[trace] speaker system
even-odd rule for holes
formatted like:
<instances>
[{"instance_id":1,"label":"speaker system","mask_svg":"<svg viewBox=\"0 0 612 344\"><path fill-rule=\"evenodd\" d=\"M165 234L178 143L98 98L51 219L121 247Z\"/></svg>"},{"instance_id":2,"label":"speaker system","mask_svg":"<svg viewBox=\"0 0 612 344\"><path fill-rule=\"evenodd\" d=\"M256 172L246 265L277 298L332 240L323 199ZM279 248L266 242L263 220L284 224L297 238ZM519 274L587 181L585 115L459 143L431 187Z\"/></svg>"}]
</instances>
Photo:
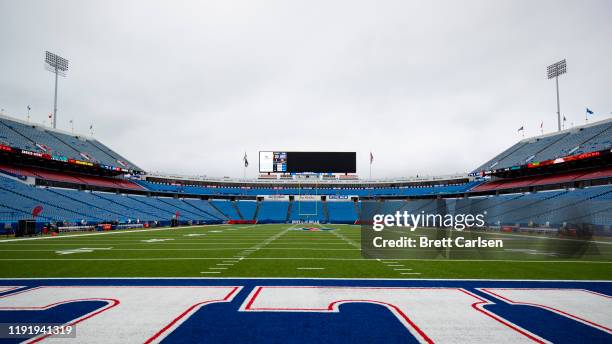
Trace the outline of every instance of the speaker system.
<instances>
[{"instance_id":1,"label":"speaker system","mask_svg":"<svg viewBox=\"0 0 612 344\"><path fill-rule=\"evenodd\" d=\"M18 223L17 229L15 235L16 237L20 237L28 235L28 236L32 236L36 234L36 230L35 221L33 220L19 220Z\"/></svg>"}]
</instances>

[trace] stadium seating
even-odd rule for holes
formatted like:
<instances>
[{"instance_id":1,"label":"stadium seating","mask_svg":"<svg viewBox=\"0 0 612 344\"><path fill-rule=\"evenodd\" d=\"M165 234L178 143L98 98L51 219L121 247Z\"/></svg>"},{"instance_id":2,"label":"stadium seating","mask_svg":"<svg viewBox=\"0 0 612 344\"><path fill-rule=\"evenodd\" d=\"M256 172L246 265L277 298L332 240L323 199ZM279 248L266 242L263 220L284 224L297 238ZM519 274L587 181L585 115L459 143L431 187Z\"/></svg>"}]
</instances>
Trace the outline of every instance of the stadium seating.
<instances>
[{"instance_id":1,"label":"stadium seating","mask_svg":"<svg viewBox=\"0 0 612 344\"><path fill-rule=\"evenodd\" d=\"M481 181L473 181L458 185L450 185L423 187L411 187L353 188L326 188L322 187L315 189L288 187L281 188L275 187L250 188L242 187L220 187L186 186L149 182L151 181L137 180L136 183L149 190L159 192L179 193L199 195L235 195L246 196L269 195L333 195L356 196L419 196L445 194L462 193L466 192L475 186L481 183Z\"/></svg>"},{"instance_id":2,"label":"stadium seating","mask_svg":"<svg viewBox=\"0 0 612 344\"><path fill-rule=\"evenodd\" d=\"M257 218L258 223L284 223L287 217L289 202L277 201L264 201L260 203L260 208L258 213Z\"/></svg>"},{"instance_id":3,"label":"stadium seating","mask_svg":"<svg viewBox=\"0 0 612 344\"><path fill-rule=\"evenodd\" d=\"M35 152L39 152L64 157L70 159L93 162L97 163L140 171L141 169L95 139L89 139L82 137L75 136L53 129L4 117L0 117L0 144Z\"/></svg>"},{"instance_id":4,"label":"stadium seating","mask_svg":"<svg viewBox=\"0 0 612 344\"><path fill-rule=\"evenodd\" d=\"M526 226L532 224L554 226L558 227L564 223L579 223L584 222L608 227L612 222L608 221L612 210L612 185L606 185L579 189L547 191L534 193L516 194L494 196L476 197L465 199L458 199L448 202L455 202L455 211L465 213L480 213L487 212L486 221L489 225L515 225Z\"/></svg>"},{"instance_id":5,"label":"stadium seating","mask_svg":"<svg viewBox=\"0 0 612 344\"><path fill-rule=\"evenodd\" d=\"M516 166L521 166L530 163L544 161L566 156L608 149L612 146L612 119L602 121L589 125L565 130L561 132L533 138L524 139L488 161L472 172L477 173L481 171L506 168Z\"/></svg>"},{"instance_id":6,"label":"stadium seating","mask_svg":"<svg viewBox=\"0 0 612 344\"><path fill-rule=\"evenodd\" d=\"M320 201L294 201L290 213L290 221L313 221L324 222L326 221L324 212L323 207L323 203Z\"/></svg>"},{"instance_id":7,"label":"stadium seating","mask_svg":"<svg viewBox=\"0 0 612 344\"><path fill-rule=\"evenodd\" d=\"M508 179L500 179L488 182L475 186L470 192L479 192L517 188L521 188L533 186L548 185L570 183L575 181L588 180L592 180L612 177L612 167L607 167L594 170L561 173L557 174Z\"/></svg>"},{"instance_id":8,"label":"stadium seating","mask_svg":"<svg viewBox=\"0 0 612 344\"><path fill-rule=\"evenodd\" d=\"M226 181L206 186L165 183L62 171L54 164L26 167L14 165L12 157L0 163L0 224L31 218L32 209L41 205L43 210L38 216L37 221L81 224L151 222L166 224L177 216L182 221L213 223L255 220L259 223L281 223L307 221L354 224L362 211L393 212L401 209L411 213L468 214L486 213L486 223L491 226L554 226L584 223L608 228L612 222L612 185L589 186L609 182L612 177L612 166L543 175L485 181L481 179L459 183L447 182L440 185L430 182L397 182L360 184L358 180L346 187L338 180L324 180L319 187L299 187L290 180L263 181L258 184ZM476 171L505 168L572 155L612 148L612 119L556 133L520 141L480 167ZM136 169L137 167L98 141L6 118L0 116L0 144L53 155ZM303 197L299 196L356 196L360 201L345 201L338 197ZM295 200L288 201L289 197L273 199L267 196L291 195ZM510 194L479 196L483 193L498 193L497 189ZM556 190L526 192L552 188ZM603 165L603 156L597 164Z\"/></svg>"},{"instance_id":9,"label":"stadium seating","mask_svg":"<svg viewBox=\"0 0 612 344\"><path fill-rule=\"evenodd\" d=\"M236 203L241 214L244 220L251 220L255 219L255 214L257 207L257 203L258 202L254 201L244 200L246 201L237 201Z\"/></svg>"},{"instance_id":10,"label":"stadium seating","mask_svg":"<svg viewBox=\"0 0 612 344\"><path fill-rule=\"evenodd\" d=\"M354 224L358 217L354 202L335 202L326 202L327 207L329 216L329 222L334 223L345 223Z\"/></svg>"},{"instance_id":11,"label":"stadium seating","mask_svg":"<svg viewBox=\"0 0 612 344\"><path fill-rule=\"evenodd\" d=\"M117 177L117 178L95 176L82 174L55 171L46 169L31 167L20 167L3 164L0 164L0 172L6 174L17 177L22 176L29 177L33 177L45 180L79 184L117 189L122 189L143 190L143 187L129 180Z\"/></svg>"},{"instance_id":12,"label":"stadium seating","mask_svg":"<svg viewBox=\"0 0 612 344\"><path fill-rule=\"evenodd\" d=\"M210 202L211 205L219 211L224 214L226 218L233 220L239 220L241 219L232 201L226 200L215 200Z\"/></svg>"}]
</instances>

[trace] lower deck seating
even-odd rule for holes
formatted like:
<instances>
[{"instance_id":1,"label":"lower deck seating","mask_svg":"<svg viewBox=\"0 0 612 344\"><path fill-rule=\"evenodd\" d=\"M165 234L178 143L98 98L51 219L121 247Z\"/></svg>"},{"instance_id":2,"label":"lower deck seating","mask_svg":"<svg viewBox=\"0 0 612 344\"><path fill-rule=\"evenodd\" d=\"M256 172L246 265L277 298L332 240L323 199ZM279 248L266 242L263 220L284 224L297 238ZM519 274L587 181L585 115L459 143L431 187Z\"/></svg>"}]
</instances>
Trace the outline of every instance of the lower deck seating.
<instances>
[{"instance_id":1,"label":"lower deck seating","mask_svg":"<svg viewBox=\"0 0 612 344\"><path fill-rule=\"evenodd\" d=\"M211 205L213 206L225 215L228 219L233 220L239 220L241 219L234 206L233 202L228 200L213 200L215 201L210 201Z\"/></svg>"},{"instance_id":2,"label":"lower deck seating","mask_svg":"<svg viewBox=\"0 0 612 344\"><path fill-rule=\"evenodd\" d=\"M258 202L254 201L244 200L246 201L236 201L236 205L237 205L242 215L244 220L254 220L257 207L257 203Z\"/></svg>"},{"instance_id":3,"label":"lower deck seating","mask_svg":"<svg viewBox=\"0 0 612 344\"><path fill-rule=\"evenodd\" d=\"M358 217L354 202L336 202L332 201L326 203L329 215L329 222L334 223L355 223Z\"/></svg>"},{"instance_id":4,"label":"lower deck seating","mask_svg":"<svg viewBox=\"0 0 612 344\"><path fill-rule=\"evenodd\" d=\"M283 223L286 221L289 203L290 202L276 201L261 201L259 212L257 218L258 223Z\"/></svg>"},{"instance_id":5,"label":"lower deck seating","mask_svg":"<svg viewBox=\"0 0 612 344\"><path fill-rule=\"evenodd\" d=\"M38 206L44 208L37 219L40 222L58 221L77 224L116 221L122 223L140 221L170 221L178 212L181 220L199 221L214 223L240 218L235 205L245 219L255 215L258 205L257 218L258 223L282 223L296 221L315 221L337 223L354 223L358 217L358 210L367 213L394 213L399 210L414 214L486 214L485 221L489 226L544 226L559 227L565 225L594 225L609 229L612 224L612 185L595 186L578 189L564 189L538 192L442 199L418 199L360 202L356 206L355 202L330 202L296 201L242 201L186 199L119 194L114 193L34 186L17 179L0 176L0 223L15 222L20 219L31 218L32 209Z\"/></svg>"}]
</instances>

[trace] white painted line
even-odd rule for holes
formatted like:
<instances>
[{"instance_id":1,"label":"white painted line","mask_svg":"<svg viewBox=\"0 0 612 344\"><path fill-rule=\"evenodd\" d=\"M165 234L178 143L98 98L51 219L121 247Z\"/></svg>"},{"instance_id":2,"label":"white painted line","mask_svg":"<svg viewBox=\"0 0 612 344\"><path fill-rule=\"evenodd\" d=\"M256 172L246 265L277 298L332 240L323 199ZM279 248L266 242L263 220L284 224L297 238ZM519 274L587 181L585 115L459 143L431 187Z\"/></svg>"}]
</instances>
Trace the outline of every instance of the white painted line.
<instances>
[{"instance_id":1,"label":"white painted line","mask_svg":"<svg viewBox=\"0 0 612 344\"><path fill-rule=\"evenodd\" d=\"M422 273L414 272L407 272L403 273L399 273L402 275L419 275Z\"/></svg>"},{"instance_id":2,"label":"white painted line","mask_svg":"<svg viewBox=\"0 0 612 344\"><path fill-rule=\"evenodd\" d=\"M409 268L396 268L393 270L400 271L409 271L413 269Z\"/></svg>"},{"instance_id":3,"label":"white painted line","mask_svg":"<svg viewBox=\"0 0 612 344\"><path fill-rule=\"evenodd\" d=\"M238 260L225 260L221 262L225 263L237 263L240 261Z\"/></svg>"},{"instance_id":4,"label":"white painted line","mask_svg":"<svg viewBox=\"0 0 612 344\"><path fill-rule=\"evenodd\" d=\"M297 270L323 270L326 268L316 267L298 267Z\"/></svg>"},{"instance_id":5,"label":"white painted line","mask_svg":"<svg viewBox=\"0 0 612 344\"><path fill-rule=\"evenodd\" d=\"M224 267L212 267L208 269L211 270L225 270L229 268Z\"/></svg>"},{"instance_id":6,"label":"white painted line","mask_svg":"<svg viewBox=\"0 0 612 344\"><path fill-rule=\"evenodd\" d=\"M387 265L390 267L402 267L405 265L400 264L397 264L393 265Z\"/></svg>"},{"instance_id":7,"label":"white painted line","mask_svg":"<svg viewBox=\"0 0 612 344\"><path fill-rule=\"evenodd\" d=\"M43 261L47 262L60 261L170 261L193 260L220 260L229 258L231 257L168 257L146 258L56 258L48 258L0 258L0 261ZM495 259L491 260L479 259L472 259L474 260L464 259L449 260L441 259L403 259L409 261L447 262L454 262L458 261L465 262L501 262L524 263L551 263L556 264L569 263L592 264L612 264L612 261L595 261L589 260L585 261L575 260L511 260ZM310 260L333 261L348 261L375 262L375 260L364 258L330 258L308 257L251 257L253 258L244 257L245 260Z\"/></svg>"},{"instance_id":8,"label":"white painted line","mask_svg":"<svg viewBox=\"0 0 612 344\"><path fill-rule=\"evenodd\" d=\"M145 243L153 243L160 242L171 241L175 239L169 238L154 238L152 239L144 240L140 240Z\"/></svg>"},{"instance_id":9,"label":"white painted line","mask_svg":"<svg viewBox=\"0 0 612 344\"><path fill-rule=\"evenodd\" d=\"M233 264L225 263L218 263L215 265L222 266L233 266Z\"/></svg>"},{"instance_id":10,"label":"white painted line","mask_svg":"<svg viewBox=\"0 0 612 344\"><path fill-rule=\"evenodd\" d=\"M110 235L115 234L136 233L158 231L172 230L183 229L192 229L206 227L217 227L221 225L204 225L202 226L197 226L175 227L154 228L150 229L126 230L119 230L111 231L96 233L76 234L72 235L65 235L42 237L22 238L14 239L10 239L0 240L0 243L7 242L23 241L38 240L53 239L74 238L88 236Z\"/></svg>"},{"instance_id":11,"label":"white painted line","mask_svg":"<svg viewBox=\"0 0 612 344\"><path fill-rule=\"evenodd\" d=\"M201 274L218 274L222 272L219 271L208 271L204 272L201 272Z\"/></svg>"}]
</instances>

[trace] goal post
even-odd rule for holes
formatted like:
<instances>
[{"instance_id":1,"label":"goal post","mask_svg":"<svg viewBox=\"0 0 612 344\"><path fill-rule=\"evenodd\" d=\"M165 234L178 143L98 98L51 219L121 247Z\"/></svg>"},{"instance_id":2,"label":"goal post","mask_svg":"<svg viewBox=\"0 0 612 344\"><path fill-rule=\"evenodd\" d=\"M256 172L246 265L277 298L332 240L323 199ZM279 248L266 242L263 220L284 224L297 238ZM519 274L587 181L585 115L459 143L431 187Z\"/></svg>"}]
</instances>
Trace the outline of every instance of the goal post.
<instances>
[{"instance_id":1,"label":"goal post","mask_svg":"<svg viewBox=\"0 0 612 344\"><path fill-rule=\"evenodd\" d=\"M321 210L318 208L322 208L321 199L319 192L319 182L318 178L313 178L308 181L308 186L304 186L301 180L298 180L297 214L300 218L300 220L304 220L309 221L313 217L318 220ZM305 190L309 190L311 192L305 192ZM311 204L314 205L312 208Z\"/></svg>"}]
</instances>

